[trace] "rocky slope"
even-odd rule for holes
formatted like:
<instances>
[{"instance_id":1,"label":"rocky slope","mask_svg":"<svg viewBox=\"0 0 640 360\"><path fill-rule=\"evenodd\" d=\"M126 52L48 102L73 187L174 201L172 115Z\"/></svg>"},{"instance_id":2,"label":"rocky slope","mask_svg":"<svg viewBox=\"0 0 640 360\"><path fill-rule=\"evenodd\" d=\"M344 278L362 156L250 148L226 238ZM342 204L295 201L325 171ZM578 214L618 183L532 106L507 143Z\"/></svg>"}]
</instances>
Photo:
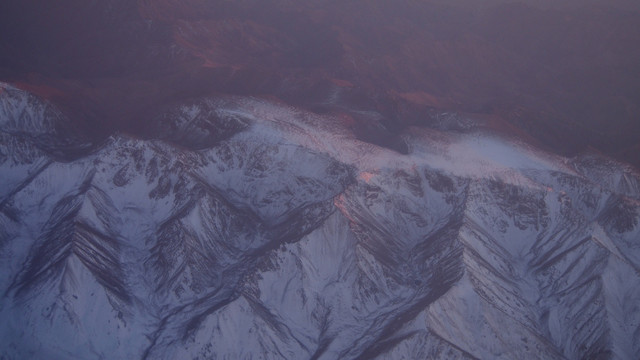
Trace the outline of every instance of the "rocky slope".
<instances>
[{"instance_id":1,"label":"rocky slope","mask_svg":"<svg viewBox=\"0 0 640 360\"><path fill-rule=\"evenodd\" d=\"M165 107L156 114L158 126L144 139L120 133L96 144L69 130L68 119L48 102L5 84L0 89L0 275L0 359L136 358L147 359L368 359L372 358L501 359L635 359L640 352L640 176L634 168L594 152L570 159L547 154L504 134L500 135L483 119L451 116L441 116L441 129L412 127L398 136L405 153L364 141L352 130L354 118L347 113L319 115L260 98L219 96L193 99Z\"/></svg>"}]
</instances>

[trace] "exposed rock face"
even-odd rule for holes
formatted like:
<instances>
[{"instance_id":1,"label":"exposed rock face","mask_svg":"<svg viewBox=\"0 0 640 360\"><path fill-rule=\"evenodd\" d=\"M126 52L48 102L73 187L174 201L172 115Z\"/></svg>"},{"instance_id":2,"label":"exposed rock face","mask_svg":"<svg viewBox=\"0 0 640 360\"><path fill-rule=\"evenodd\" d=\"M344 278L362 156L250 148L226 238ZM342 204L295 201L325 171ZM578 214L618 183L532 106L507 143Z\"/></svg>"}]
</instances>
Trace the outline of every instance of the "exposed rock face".
<instances>
[{"instance_id":1,"label":"exposed rock face","mask_svg":"<svg viewBox=\"0 0 640 360\"><path fill-rule=\"evenodd\" d=\"M464 132L413 127L399 134L407 154L359 140L345 114L317 115L265 99L245 97L205 97L174 104L156 113L158 126L143 139L121 134L95 145L64 129L68 120L50 103L4 84L0 93L0 268L0 358L283 359L431 358L446 359L572 359L583 358L634 359L640 351L640 176L634 168L594 153L570 159L547 154L479 125L483 121L467 117ZM70 145L74 155L62 157Z\"/></svg>"}]
</instances>

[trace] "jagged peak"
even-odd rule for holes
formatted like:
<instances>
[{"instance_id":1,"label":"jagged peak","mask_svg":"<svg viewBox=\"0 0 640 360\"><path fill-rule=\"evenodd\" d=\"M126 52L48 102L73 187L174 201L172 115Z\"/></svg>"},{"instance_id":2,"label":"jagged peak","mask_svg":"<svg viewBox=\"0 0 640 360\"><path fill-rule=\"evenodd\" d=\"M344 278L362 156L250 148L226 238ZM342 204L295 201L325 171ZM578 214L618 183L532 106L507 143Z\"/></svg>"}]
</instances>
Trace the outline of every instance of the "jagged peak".
<instances>
[{"instance_id":1,"label":"jagged peak","mask_svg":"<svg viewBox=\"0 0 640 360\"><path fill-rule=\"evenodd\" d=\"M272 313L300 338L307 355L356 357L381 354L383 346L394 346L418 316L424 316L424 329L442 338L442 347L457 346L476 358L510 356L509 347L541 346L550 357L571 357L617 346L629 353L634 348L612 342L613 327L619 326L617 298L637 299L636 293L622 294L613 287L603 291L607 276L626 277L640 258L632 256L639 228L624 225L638 219L637 199L593 186L583 173L568 166L563 157L547 156L509 139L469 131L450 135L431 129L416 129L406 142L416 145L405 155L357 139L335 118L299 111L258 98L208 104L208 110L238 112L253 125L209 147L195 150L163 139L145 139L115 133L97 151L70 163L53 162L16 199L35 198L16 211L40 210L45 220L24 219L33 229L6 221L8 238L22 240L35 233L32 248L9 293L25 299L38 284L89 283L141 318L150 340L148 355L191 343L210 344L216 326L237 298L245 305L232 308L258 320L260 328L274 325L259 315ZM514 333L496 342L465 341L474 335L498 336L505 323ZM333 264L313 250L333 241L339 255ZM468 305L475 310L456 319L453 311L434 320L436 309L461 309ZM586 325L589 318L576 313L583 309L594 315L597 325ZM475 329L458 338L447 330L464 328ZM265 327L264 341L283 335ZM333 267L354 272L335 279ZM234 319L219 328L233 333ZM299 288L313 280L313 289ZM64 192L53 188L65 182ZM363 157L351 156L365 148ZM460 155L464 164L452 164ZM522 167L509 168L522 159ZM611 269L617 261L626 265Z\"/></svg>"},{"instance_id":2,"label":"jagged peak","mask_svg":"<svg viewBox=\"0 0 640 360\"><path fill-rule=\"evenodd\" d=\"M640 171L632 166L597 152L593 151L571 159L571 165L583 176L591 181L595 186L599 186L612 192L638 199L640 199Z\"/></svg>"},{"instance_id":3,"label":"jagged peak","mask_svg":"<svg viewBox=\"0 0 640 360\"><path fill-rule=\"evenodd\" d=\"M0 129L4 132L16 134L27 134L31 136L36 136L46 134L52 134L56 132L56 124L66 121L64 115L51 104L26 91L24 91L5 83L0 83L0 120Z\"/></svg>"},{"instance_id":4,"label":"jagged peak","mask_svg":"<svg viewBox=\"0 0 640 360\"><path fill-rule=\"evenodd\" d=\"M48 220L43 226L40 235L33 244L22 271L16 278L10 288L17 295L32 293L33 289L50 282L61 276L74 276L65 270L70 258L75 257L84 265L84 271L89 271L107 291L122 301L128 301L129 296L123 281L122 270L118 261L119 241L114 234L109 233L112 209L109 200L102 191L93 187L92 181L96 171L88 173L79 188L74 192L60 199L55 205Z\"/></svg>"},{"instance_id":5,"label":"jagged peak","mask_svg":"<svg viewBox=\"0 0 640 360\"><path fill-rule=\"evenodd\" d=\"M54 105L26 91L10 86L0 85L4 86L0 92L0 132L19 137L22 141L30 143L53 158L65 161L71 160L81 157L90 152L93 146L90 140L74 128L67 117Z\"/></svg>"},{"instance_id":6,"label":"jagged peak","mask_svg":"<svg viewBox=\"0 0 640 360\"><path fill-rule=\"evenodd\" d=\"M192 100L169 106L157 115L154 122L156 125L154 129L148 136L165 140L183 147L195 150L207 149L245 129L253 122L253 117L247 112L239 111L237 100L232 97L206 97Z\"/></svg>"},{"instance_id":7,"label":"jagged peak","mask_svg":"<svg viewBox=\"0 0 640 360\"><path fill-rule=\"evenodd\" d=\"M624 354L634 351L626 340L622 348L616 343L617 335L613 335L619 322L610 322L611 306L618 303L605 300L605 296L626 296L615 291L604 291L601 284L605 281L611 257L618 258L614 263L628 264L627 276L633 274L634 281L640 281L638 274L598 223L585 217L576 210L553 207L554 198L547 199L542 191L537 191L545 201L539 205L548 208L545 217L563 217L568 220L547 221L542 229L535 228L531 236L526 236L521 229L518 237L529 242L515 251L512 246L500 245L514 236L504 237L509 234L508 225L504 234L499 231L499 225L486 228L477 222L478 210L469 204L465 206L465 220L460 230L465 257L465 272L471 281L471 287L477 295L524 326L533 330L538 337L551 339L559 351L568 357L589 357L601 352ZM552 315L554 320L549 323L547 309L557 306L567 307L576 305L576 297L581 297L585 289L594 286L594 296L602 300L594 305L584 303L594 314L598 314L608 324L598 329L601 340L591 339L592 335L584 332L584 322L596 321L579 315L581 310L576 310L570 318L560 319L561 314ZM522 314L520 309L534 309L536 305L543 305L539 313ZM555 299L563 304L539 303L540 299ZM518 208L504 209L513 215L517 214ZM588 280L581 284L576 282L578 278ZM514 311L513 304L519 305L519 309ZM502 191L513 193L506 187ZM522 201L509 201L516 205ZM557 325L566 330L556 330ZM575 222L576 216L583 220ZM478 199L470 196L471 202ZM627 333L622 338L629 339Z\"/></svg>"}]
</instances>

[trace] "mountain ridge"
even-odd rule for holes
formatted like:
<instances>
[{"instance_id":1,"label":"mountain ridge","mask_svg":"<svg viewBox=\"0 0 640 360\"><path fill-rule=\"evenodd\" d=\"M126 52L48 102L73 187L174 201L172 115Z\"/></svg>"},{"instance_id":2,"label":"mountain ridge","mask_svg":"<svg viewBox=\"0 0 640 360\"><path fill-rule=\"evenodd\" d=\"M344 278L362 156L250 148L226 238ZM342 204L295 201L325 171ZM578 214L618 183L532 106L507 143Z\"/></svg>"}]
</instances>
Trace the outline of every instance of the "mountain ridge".
<instances>
[{"instance_id":1,"label":"mountain ridge","mask_svg":"<svg viewBox=\"0 0 640 360\"><path fill-rule=\"evenodd\" d=\"M165 123L145 138L116 134L100 144L82 145L83 153L70 159L50 155L35 135L52 128L43 112L33 117L26 130L17 134L11 122L2 122L3 145L0 157L4 191L0 211L0 257L2 264L0 312L7 322L0 327L2 356L9 358L31 357L138 358L372 358L430 356L437 358L591 358L632 359L638 352L640 281L640 175L633 167L594 153L570 159L540 151L521 141L483 127L466 129L414 127L398 136L407 146L407 154L361 140L341 114L316 114L266 98L224 96L190 100L159 115ZM10 107L15 96L27 96L36 110L47 103L13 88L0 93L2 112ZM201 129L215 135L203 138Z\"/></svg>"}]
</instances>

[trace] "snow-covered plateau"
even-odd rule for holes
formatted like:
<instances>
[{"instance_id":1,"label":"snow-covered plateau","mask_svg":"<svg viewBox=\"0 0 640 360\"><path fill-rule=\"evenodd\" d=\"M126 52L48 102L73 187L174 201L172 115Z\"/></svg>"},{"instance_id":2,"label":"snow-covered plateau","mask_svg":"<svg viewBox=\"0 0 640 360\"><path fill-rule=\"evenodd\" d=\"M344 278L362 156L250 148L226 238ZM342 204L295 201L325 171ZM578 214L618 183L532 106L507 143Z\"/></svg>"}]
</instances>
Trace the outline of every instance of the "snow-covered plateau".
<instances>
[{"instance_id":1,"label":"snow-covered plateau","mask_svg":"<svg viewBox=\"0 0 640 360\"><path fill-rule=\"evenodd\" d=\"M636 169L595 153L570 158L544 153L520 141L479 127L457 132L415 127L400 135L408 150L407 155L360 140L341 116L314 114L266 99L222 96L198 99L168 107L157 118L157 128L145 139L117 133L100 144L89 144L70 129L63 114L46 101L2 83L0 95L0 359L626 359L640 358L640 176Z\"/></svg>"}]
</instances>

